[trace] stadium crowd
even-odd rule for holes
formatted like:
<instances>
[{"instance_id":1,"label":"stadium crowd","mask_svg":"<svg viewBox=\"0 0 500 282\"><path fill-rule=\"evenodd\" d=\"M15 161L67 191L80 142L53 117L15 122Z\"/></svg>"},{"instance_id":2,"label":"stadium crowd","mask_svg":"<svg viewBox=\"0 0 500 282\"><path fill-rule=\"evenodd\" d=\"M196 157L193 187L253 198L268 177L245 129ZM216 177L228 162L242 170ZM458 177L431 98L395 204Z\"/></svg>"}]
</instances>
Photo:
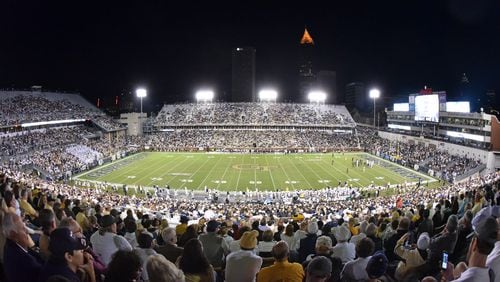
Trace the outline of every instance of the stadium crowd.
<instances>
[{"instance_id":1,"label":"stadium crowd","mask_svg":"<svg viewBox=\"0 0 500 282\"><path fill-rule=\"evenodd\" d=\"M194 104L165 105L158 114L155 121L157 125L208 124L273 124L271 125L284 124L315 125L355 125L344 106L282 103L224 103Z\"/></svg>"},{"instance_id":2,"label":"stadium crowd","mask_svg":"<svg viewBox=\"0 0 500 282\"><path fill-rule=\"evenodd\" d=\"M89 187L78 188L67 184L49 183L8 167L1 167L0 190L2 197L2 264L7 281L45 281L56 274L72 281L234 281L272 281L277 278L287 281L360 281L418 281L426 276L425 281L496 281L483 279L499 275L499 228L500 209L499 172L436 189L412 186L399 187L396 194L374 197L377 188L373 187L359 194L341 186L315 191L303 191L263 193L260 198L272 195L275 200L267 202L243 200L215 201L207 194L205 199L194 200L182 191L171 191L167 193L148 193L148 197L111 193L98 184L82 184ZM449 255L449 262L440 270L443 251ZM293 204L286 203L283 199L296 192Z\"/></svg>"},{"instance_id":3,"label":"stadium crowd","mask_svg":"<svg viewBox=\"0 0 500 282\"><path fill-rule=\"evenodd\" d=\"M33 95L18 95L14 96L3 97L0 101L0 107L3 111L0 111L0 127L18 125L26 123L62 120L83 119L92 120L104 129L109 131L123 128L124 125L116 122L95 107L85 106L72 101L70 98L60 98L56 101L43 96ZM63 97L64 94L51 93Z\"/></svg>"}]
</instances>

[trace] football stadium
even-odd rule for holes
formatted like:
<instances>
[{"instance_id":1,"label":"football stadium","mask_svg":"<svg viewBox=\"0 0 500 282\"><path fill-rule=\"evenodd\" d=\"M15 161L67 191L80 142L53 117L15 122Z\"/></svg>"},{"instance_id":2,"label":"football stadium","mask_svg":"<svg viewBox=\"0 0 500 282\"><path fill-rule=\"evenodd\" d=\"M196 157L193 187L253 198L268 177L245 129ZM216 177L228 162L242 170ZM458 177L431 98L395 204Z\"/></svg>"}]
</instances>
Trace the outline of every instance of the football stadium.
<instances>
[{"instance_id":1,"label":"football stadium","mask_svg":"<svg viewBox=\"0 0 500 282\"><path fill-rule=\"evenodd\" d=\"M322 9L311 2L294 12L281 3L279 9L254 9L250 3L225 9L212 2L209 9L172 9L166 1L138 2L124 11L125 3L109 4L105 0L98 9L71 8L71 13L61 11L58 4L46 3L33 6L15 3L6 5L23 13L3 12L0 81L0 281L15 282L83 281L88 282L205 282L500 281L500 128L494 87L498 81L498 56L467 43L495 46L500 17L490 18L491 13L454 7L465 1L449 1L450 11L432 20L442 5L406 3L364 3L362 8L347 1L335 9ZM290 26L302 26L308 10L325 19L299 30L294 47L287 45ZM491 88L482 96L458 66L476 70L474 78ZM456 71L460 73L460 88L449 82ZM252 40L259 49L258 61L256 47L238 45ZM431 81L445 90L420 85ZM423 22L424 30L408 23Z\"/></svg>"}]
</instances>

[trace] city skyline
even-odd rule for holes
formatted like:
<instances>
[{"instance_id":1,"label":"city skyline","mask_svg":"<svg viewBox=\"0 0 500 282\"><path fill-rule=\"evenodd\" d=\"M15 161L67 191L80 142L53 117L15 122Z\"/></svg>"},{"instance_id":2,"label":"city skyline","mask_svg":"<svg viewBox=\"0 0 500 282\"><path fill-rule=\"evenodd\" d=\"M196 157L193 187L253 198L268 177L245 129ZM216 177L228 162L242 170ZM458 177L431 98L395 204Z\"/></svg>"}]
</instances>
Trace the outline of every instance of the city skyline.
<instances>
[{"instance_id":1,"label":"city skyline","mask_svg":"<svg viewBox=\"0 0 500 282\"><path fill-rule=\"evenodd\" d=\"M239 46L253 46L256 50L256 90L271 86L278 90L280 101L304 102L306 97L299 96L296 87L299 65L299 45L305 26L315 42L314 68L336 71L337 91L343 91L349 82L362 81L367 88L380 87L383 97L393 99L417 92L426 85L436 90L446 90L451 98L459 95L460 83L463 73L467 73L473 98L490 90L498 92L500 82L496 78L500 73L500 56L495 48L499 40L496 36L500 30L499 3L484 0L471 3L461 1L402 3L312 3L306 6L256 3L248 7L229 6L222 3L215 4L177 5L166 3L107 3L97 6L70 3L8 3L4 10L9 12L0 21L3 27L0 34L6 43L0 47L0 88L27 88L33 85L41 85L47 89L79 92L93 103L99 97L105 103L113 103L116 96L142 86L148 88L148 96L144 101L144 107L149 110L164 102L192 101L196 90L202 87L214 88L217 100L231 100L231 50Z\"/></svg>"}]
</instances>

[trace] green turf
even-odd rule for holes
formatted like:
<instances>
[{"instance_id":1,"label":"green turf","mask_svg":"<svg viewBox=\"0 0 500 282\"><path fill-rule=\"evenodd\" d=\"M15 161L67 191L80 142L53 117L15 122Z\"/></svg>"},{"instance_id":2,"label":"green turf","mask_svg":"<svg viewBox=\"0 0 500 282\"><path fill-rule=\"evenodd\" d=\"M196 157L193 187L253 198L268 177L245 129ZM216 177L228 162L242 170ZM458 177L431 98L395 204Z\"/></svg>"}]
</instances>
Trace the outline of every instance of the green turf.
<instances>
[{"instance_id":1,"label":"green turf","mask_svg":"<svg viewBox=\"0 0 500 282\"><path fill-rule=\"evenodd\" d=\"M316 189L323 188L328 185L337 186L338 182L347 181L355 187L365 187L372 183L379 185L395 184L407 182L416 182L420 176L424 180L434 181L434 179L364 153L335 153L333 157L331 153L325 154L228 154L147 152L138 154L131 157L102 166L78 176L75 179L80 179L119 184L150 186L157 185L163 187L167 184L174 188L204 189L205 187L231 191L238 190L242 191L251 190L275 190ZM374 168L352 167L352 158L362 159L367 158L377 159Z\"/></svg>"}]
</instances>

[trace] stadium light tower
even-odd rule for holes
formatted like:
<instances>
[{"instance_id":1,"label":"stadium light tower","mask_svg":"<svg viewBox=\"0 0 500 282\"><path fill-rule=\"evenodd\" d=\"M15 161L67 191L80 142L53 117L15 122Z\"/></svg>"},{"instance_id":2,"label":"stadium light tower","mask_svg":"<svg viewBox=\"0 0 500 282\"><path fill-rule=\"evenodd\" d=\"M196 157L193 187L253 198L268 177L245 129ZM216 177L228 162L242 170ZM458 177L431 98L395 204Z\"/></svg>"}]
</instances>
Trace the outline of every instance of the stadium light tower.
<instances>
[{"instance_id":1,"label":"stadium light tower","mask_svg":"<svg viewBox=\"0 0 500 282\"><path fill-rule=\"evenodd\" d=\"M259 91L259 100L262 102L272 102L272 101L276 102L278 94L276 90L268 89L264 89Z\"/></svg>"},{"instance_id":2,"label":"stadium light tower","mask_svg":"<svg viewBox=\"0 0 500 282\"><path fill-rule=\"evenodd\" d=\"M140 98L140 103L141 115L142 117L143 109L143 102L142 104L143 98L147 96L147 90L143 88L138 88L136 91L136 96Z\"/></svg>"},{"instance_id":3,"label":"stadium light tower","mask_svg":"<svg viewBox=\"0 0 500 282\"><path fill-rule=\"evenodd\" d=\"M380 96L380 91L378 89L374 88L369 91L369 97L373 99L374 106L373 108L374 114L373 125L375 128L376 124L376 98L377 100Z\"/></svg>"},{"instance_id":4,"label":"stadium light tower","mask_svg":"<svg viewBox=\"0 0 500 282\"><path fill-rule=\"evenodd\" d=\"M212 101L214 97L214 92L211 90L200 90L196 92L195 97L197 102L208 102L206 103L212 102Z\"/></svg>"},{"instance_id":5,"label":"stadium light tower","mask_svg":"<svg viewBox=\"0 0 500 282\"><path fill-rule=\"evenodd\" d=\"M326 100L327 95L325 92L321 91L312 91L308 93L308 98L310 102L311 103L324 104Z\"/></svg>"}]
</instances>

